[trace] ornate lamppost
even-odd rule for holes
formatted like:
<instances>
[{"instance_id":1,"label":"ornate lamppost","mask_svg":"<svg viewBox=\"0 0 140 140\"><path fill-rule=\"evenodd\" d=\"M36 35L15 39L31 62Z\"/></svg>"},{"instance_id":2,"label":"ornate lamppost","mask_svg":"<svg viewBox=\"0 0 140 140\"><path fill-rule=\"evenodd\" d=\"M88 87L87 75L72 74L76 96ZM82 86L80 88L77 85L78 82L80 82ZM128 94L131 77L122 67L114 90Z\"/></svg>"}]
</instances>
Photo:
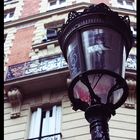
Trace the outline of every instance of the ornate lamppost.
<instances>
[{"instance_id":1,"label":"ornate lamppost","mask_svg":"<svg viewBox=\"0 0 140 140\"><path fill-rule=\"evenodd\" d=\"M124 80L125 68L125 61L128 56L130 50L132 46L132 33L130 29L130 22L128 16L119 16L117 12L112 11L107 5L102 3L97 5L92 5L87 8L82 12L71 11L68 16L67 22L63 25L61 29L58 33L58 40L64 56L68 63L71 77L72 81L69 87L68 92L70 100L75 111L79 109L85 112L85 116L86 120L90 123L90 131L92 140L109 140L109 133L108 122L112 116L110 115L115 115L115 110L123 104L127 98L128 94L128 89L126 81Z\"/></svg>"}]
</instances>

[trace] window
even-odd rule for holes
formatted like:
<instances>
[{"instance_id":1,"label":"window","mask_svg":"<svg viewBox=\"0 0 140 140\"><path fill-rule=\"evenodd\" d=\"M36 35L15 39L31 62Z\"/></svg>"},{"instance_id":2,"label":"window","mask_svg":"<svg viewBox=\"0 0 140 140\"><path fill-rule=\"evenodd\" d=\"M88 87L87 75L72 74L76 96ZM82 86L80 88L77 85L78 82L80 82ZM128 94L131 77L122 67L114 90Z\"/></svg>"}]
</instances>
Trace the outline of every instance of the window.
<instances>
[{"instance_id":1,"label":"window","mask_svg":"<svg viewBox=\"0 0 140 140\"><path fill-rule=\"evenodd\" d=\"M52 1L50 1L50 6L56 5L56 0Z\"/></svg>"},{"instance_id":2,"label":"window","mask_svg":"<svg viewBox=\"0 0 140 140\"><path fill-rule=\"evenodd\" d=\"M8 34L4 34L4 43L5 43L7 35Z\"/></svg>"},{"instance_id":3,"label":"window","mask_svg":"<svg viewBox=\"0 0 140 140\"><path fill-rule=\"evenodd\" d=\"M122 8L134 10L135 9L133 3L134 5L134 0L117 0L118 4L119 7Z\"/></svg>"},{"instance_id":4,"label":"window","mask_svg":"<svg viewBox=\"0 0 140 140\"><path fill-rule=\"evenodd\" d=\"M131 26L131 30L133 33L133 37L136 37L137 33L137 31L136 26Z\"/></svg>"},{"instance_id":5,"label":"window","mask_svg":"<svg viewBox=\"0 0 140 140\"><path fill-rule=\"evenodd\" d=\"M66 6L66 0L48 0L48 9L51 10L65 6Z\"/></svg>"},{"instance_id":6,"label":"window","mask_svg":"<svg viewBox=\"0 0 140 140\"><path fill-rule=\"evenodd\" d=\"M27 140L30 140L34 138L36 139L34 140L39 140L37 139L41 138L41 140L60 140L61 138L60 128L61 124L61 106L53 106L53 107L47 110L48 109L38 108L37 109L37 110L32 112L31 119L30 129L29 134L29 139Z\"/></svg>"},{"instance_id":7,"label":"window","mask_svg":"<svg viewBox=\"0 0 140 140\"><path fill-rule=\"evenodd\" d=\"M116 0L119 2L117 3L123 4L123 0Z\"/></svg>"},{"instance_id":8,"label":"window","mask_svg":"<svg viewBox=\"0 0 140 140\"><path fill-rule=\"evenodd\" d=\"M42 43L43 43L55 40L57 39L57 28L47 28L46 31L46 35L44 39L43 37Z\"/></svg>"},{"instance_id":9,"label":"window","mask_svg":"<svg viewBox=\"0 0 140 140\"><path fill-rule=\"evenodd\" d=\"M125 0L126 2L126 4L130 5L134 5L133 4L134 1L132 0Z\"/></svg>"},{"instance_id":10,"label":"window","mask_svg":"<svg viewBox=\"0 0 140 140\"><path fill-rule=\"evenodd\" d=\"M46 29L46 37L47 41L48 41L52 40L57 39L57 28L48 28L50 29Z\"/></svg>"},{"instance_id":11,"label":"window","mask_svg":"<svg viewBox=\"0 0 140 140\"><path fill-rule=\"evenodd\" d=\"M4 0L4 2L9 2L13 0L11 0Z\"/></svg>"},{"instance_id":12,"label":"window","mask_svg":"<svg viewBox=\"0 0 140 140\"><path fill-rule=\"evenodd\" d=\"M4 6L17 3L19 0L4 0Z\"/></svg>"},{"instance_id":13,"label":"window","mask_svg":"<svg viewBox=\"0 0 140 140\"><path fill-rule=\"evenodd\" d=\"M44 25L44 31L47 31L44 33L44 37L42 39L42 43L45 43L51 41L57 41L57 32L64 23L64 19L63 19L61 20L60 20L52 22L45 24Z\"/></svg>"},{"instance_id":14,"label":"window","mask_svg":"<svg viewBox=\"0 0 140 140\"><path fill-rule=\"evenodd\" d=\"M7 22L12 20L13 18L15 9L11 9L4 12L4 22Z\"/></svg>"},{"instance_id":15,"label":"window","mask_svg":"<svg viewBox=\"0 0 140 140\"><path fill-rule=\"evenodd\" d=\"M59 0L59 2L60 4L65 2L65 0Z\"/></svg>"}]
</instances>

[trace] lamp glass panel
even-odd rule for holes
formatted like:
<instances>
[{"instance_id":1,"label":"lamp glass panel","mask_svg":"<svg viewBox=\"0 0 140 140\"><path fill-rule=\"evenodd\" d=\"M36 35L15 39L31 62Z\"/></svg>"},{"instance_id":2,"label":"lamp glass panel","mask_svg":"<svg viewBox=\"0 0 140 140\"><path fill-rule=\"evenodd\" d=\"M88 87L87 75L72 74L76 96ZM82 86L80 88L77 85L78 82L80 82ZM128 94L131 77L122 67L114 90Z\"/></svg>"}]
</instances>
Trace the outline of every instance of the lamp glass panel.
<instances>
[{"instance_id":1,"label":"lamp glass panel","mask_svg":"<svg viewBox=\"0 0 140 140\"><path fill-rule=\"evenodd\" d=\"M109 28L107 28L103 27L105 28L93 28L82 31L82 41L84 53L86 64L86 70L97 69L104 69L112 71L121 75L122 75L122 68L123 54L124 42L121 35L117 32Z\"/></svg>"},{"instance_id":2,"label":"lamp glass panel","mask_svg":"<svg viewBox=\"0 0 140 140\"><path fill-rule=\"evenodd\" d=\"M85 102L89 104L90 105L91 104L91 100L90 93L86 85L80 81L78 81L74 87L74 97L75 99L79 99L83 102Z\"/></svg>"},{"instance_id":3,"label":"lamp glass panel","mask_svg":"<svg viewBox=\"0 0 140 140\"><path fill-rule=\"evenodd\" d=\"M96 74L92 75L89 75L88 78L91 86L95 94L99 97L100 97L101 101L101 103L102 103L106 104L107 102L107 100L108 94L110 90L114 84L115 83L114 78L108 75Z\"/></svg>"},{"instance_id":4,"label":"lamp glass panel","mask_svg":"<svg viewBox=\"0 0 140 140\"><path fill-rule=\"evenodd\" d=\"M93 101L92 104L93 102L97 103L98 101L96 97L98 96L100 98L100 102L103 104L105 104L110 103L115 104L122 98L123 94L123 88L119 87L117 82L116 84L116 78L113 77L109 75L105 74L92 74L87 76L88 78L88 80L93 91L94 92L90 93L90 89L88 89L88 86L80 80L75 84L73 92L74 93L74 97L75 99L79 99L83 102L88 103L90 105L91 105L91 101ZM112 90L114 91L110 92L112 88L114 89Z\"/></svg>"},{"instance_id":5,"label":"lamp glass panel","mask_svg":"<svg viewBox=\"0 0 140 140\"><path fill-rule=\"evenodd\" d=\"M122 89L124 88L120 88L120 89L115 90L111 95L109 98L109 103L115 104L120 100L123 95L124 90Z\"/></svg>"},{"instance_id":6,"label":"lamp glass panel","mask_svg":"<svg viewBox=\"0 0 140 140\"><path fill-rule=\"evenodd\" d=\"M79 74L80 74L81 70L81 64L80 51L78 41L78 35L76 34L74 35L70 38L68 45L69 43L67 51L67 58L70 71L71 78L73 78Z\"/></svg>"}]
</instances>

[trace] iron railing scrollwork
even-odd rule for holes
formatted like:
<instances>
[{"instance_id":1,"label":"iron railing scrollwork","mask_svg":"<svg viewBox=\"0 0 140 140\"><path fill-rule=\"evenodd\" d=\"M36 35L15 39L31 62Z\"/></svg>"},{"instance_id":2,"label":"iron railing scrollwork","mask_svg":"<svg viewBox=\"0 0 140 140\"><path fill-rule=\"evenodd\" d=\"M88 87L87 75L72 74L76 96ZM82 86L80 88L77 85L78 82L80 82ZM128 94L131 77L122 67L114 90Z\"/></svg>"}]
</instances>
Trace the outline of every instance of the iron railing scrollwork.
<instances>
[{"instance_id":1,"label":"iron railing scrollwork","mask_svg":"<svg viewBox=\"0 0 140 140\"><path fill-rule=\"evenodd\" d=\"M30 61L9 66L7 71L5 81L8 81L16 79L25 77L42 73L51 72L51 71L60 69L67 68L68 66L64 58L61 54L53 56L49 57L46 57ZM131 69L132 70L136 70L136 56L134 55L129 55L129 56L126 63L126 68L127 70Z\"/></svg>"},{"instance_id":2,"label":"iron railing scrollwork","mask_svg":"<svg viewBox=\"0 0 140 140\"><path fill-rule=\"evenodd\" d=\"M8 67L8 70L6 74L6 78L5 81L13 80L15 79L24 77L34 75L36 74L49 72L55 70L66 68L67 68L67 64L63 56L61 55L54 55L56 56L46 57L42 58L26 62L17 64L16 65L12 65Z\"/></svg>"},{"instance_id":3,"label":"iron railing scrollwork","mask_svg":"<svg viewBox=\"0 0 140 140\"><path fill-rule=\"evenodd\" d=\"M61 140L62 136L62 134L61 133L58 133L54 134L42 136L37 137L28 139L26 140Z\"/></svg>"}]
</instances>

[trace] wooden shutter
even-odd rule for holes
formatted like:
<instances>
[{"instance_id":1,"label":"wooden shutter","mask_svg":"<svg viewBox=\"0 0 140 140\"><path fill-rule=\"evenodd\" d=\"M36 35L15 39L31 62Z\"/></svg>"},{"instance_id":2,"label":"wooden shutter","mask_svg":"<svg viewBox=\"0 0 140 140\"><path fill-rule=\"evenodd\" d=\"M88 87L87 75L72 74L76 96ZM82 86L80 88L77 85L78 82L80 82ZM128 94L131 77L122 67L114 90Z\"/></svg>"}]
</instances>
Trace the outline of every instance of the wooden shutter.
<instances>
[{"instance_id":1,"label":"wooden shutter","mask_svg":"<svg viewBox=\"0 0 140 140\"><path fill-rule=\"evenodd\" d=\"M52 109L52 115L50 111L49 122L49 134L55 134L55 130L56 118L55 120L56 116L56 107L55 105Z\"/></svg>"},{"instance_id":2,"label":"wooden shutter","mask_svg":"<svg viewBox=\"0 0 140 140\"><path fill-rule=\"evenodd\" d=\"M49 133L49 116L50 112L48 111L46 111L46 113L45 118L43 118L42 131L42 136L48 135Z\"/></svg>"},{"instance_id":3,"label":"wooden shutter","mask_svg":"<svg viewBox=\"0 0 140 140\"><path fill-rule=\"evenodd\" d=\"M38 137L40 133L41 119L41 110L42 112L41 108L39 108L37 109L37 113L35 121L34 135L36 137Z\"/></svg>"},{"instance_id":4,"label":"wooden shutter","mask_svg":"<svg viewBox=\"0 0 140 140\"><path fill-rule=\"evenodd\" d=\"M32 138L39 137L41 122L41 110L42 112L41 108L38 108L36 112L35 110L32 114L30 128L29 138Z\"/></svg>"},{"instance_id":5,"label":"wooden shutter","mask_svg":"<svg viewBox=\"0 0 140 140\"><path fill-rule=\"evenodd\" d=\"M51 110L47 111L46 110L46 115L44 119L43 118L42 131L42 136L56 134L56 133L60 133L61 123L61 106L53 106L53 108ZM49 138L42 138L42 140L60 140L60 136L56 136L58 135L54 136L53 136Z\"/></svg>"},{"instance_id":6,"label":"wooden shutter","mask_svg":"<svg viewBox=\"0 0 140 140\"><path fill-rule=\"evenodd\" d=\"M29 134L29 138L33 138L34 136L34 128L36 115L36 111L35 110L32 114L31 118L30 129Z\"/></svg>"},{"instance_id":7,"label":"wooden shutter","mask_svg":"<svg viewBox=\"0 0 140 140\"><path fill-rule=\"evenodd\" d=\"M57 106L56 111L56 119L55 117L56 121L55 128L55 133L60 133L61 131L61 106ZM58 136L55 136L55 140L60 140L61 139L60 135L56 135Z\"/></svg>"}]
</instances>

